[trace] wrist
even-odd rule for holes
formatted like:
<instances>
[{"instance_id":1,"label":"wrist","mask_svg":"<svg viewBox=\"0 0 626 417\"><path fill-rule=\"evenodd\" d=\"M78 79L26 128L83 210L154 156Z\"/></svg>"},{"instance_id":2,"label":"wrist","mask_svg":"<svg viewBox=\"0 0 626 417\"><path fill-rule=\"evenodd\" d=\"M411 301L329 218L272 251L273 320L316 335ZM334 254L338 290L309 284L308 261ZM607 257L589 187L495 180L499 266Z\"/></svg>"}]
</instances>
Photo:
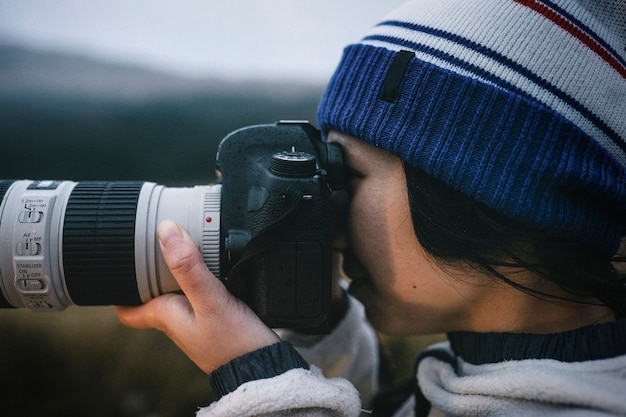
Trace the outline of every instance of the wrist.
<instances>
[{"instance_id":1,"label":"wrist","mask_svg":"<svg viewBox=\"0 0 626 417\"><path fill-rule=\"evenodd\" d=\"M209 376L210 384L216 399L236 390L242 384L255 380L271 378L277 376L290 370L298 368L309 369L309 365L291 345L290 343L282 341L272 345L264 347L248 353L236 358L212 372Z\"/></svg>"}]
</instances>

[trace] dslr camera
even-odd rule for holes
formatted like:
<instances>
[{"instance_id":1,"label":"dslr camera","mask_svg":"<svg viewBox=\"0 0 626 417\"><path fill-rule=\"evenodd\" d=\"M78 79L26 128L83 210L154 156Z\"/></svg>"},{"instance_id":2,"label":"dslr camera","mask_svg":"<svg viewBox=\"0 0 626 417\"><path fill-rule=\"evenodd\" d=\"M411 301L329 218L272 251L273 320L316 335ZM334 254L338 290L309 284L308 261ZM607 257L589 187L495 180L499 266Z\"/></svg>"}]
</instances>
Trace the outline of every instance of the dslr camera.
<instances>
[{"instance_id":1,"label":"dslr camera","mask_svg":"<svg viewBox=\"0 0 626 417\"><path fill-rule=\"evenodd\" d=\"M330 308L331 287L332 191L343 187L343 163L341 147L322 141L319 131L306 122L279 122L271 124L246 127L230 133L220 142L216 163L219 178L216 184L179 188L168 187L150 182L38 180L0 180L0 308L27 307L37 312L59 311L71 305L138 305L164 293L180 291L161 256L155 229L162 220L171 219L189 231L213 274L223 282L230 292L248 304L269 327L315 328L322 324Z\"/></svg>"}]
</instances>

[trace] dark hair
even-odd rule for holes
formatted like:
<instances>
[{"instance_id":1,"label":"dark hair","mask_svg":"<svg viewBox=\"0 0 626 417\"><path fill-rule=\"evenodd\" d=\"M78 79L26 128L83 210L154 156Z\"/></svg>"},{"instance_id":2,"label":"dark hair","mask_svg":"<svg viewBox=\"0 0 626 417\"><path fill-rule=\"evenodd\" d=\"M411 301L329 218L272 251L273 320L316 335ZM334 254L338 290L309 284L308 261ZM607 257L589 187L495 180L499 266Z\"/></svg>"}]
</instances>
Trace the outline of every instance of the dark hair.
<instances>
[{"instance_id":1,"label":"dark hair","mask_svg":"<svg viewBox=\"0 0 626 417\"><path fill-rule=\"evenodd\" d=\"M623 278L614 265L616 259L597 248L548 232L535 230L511 220L427 174L423 170L404 163L409 200L415 232L420 243L431 256L442 261L452 263L461 261L525 292L541 298L607 305L618 318L626 316L626 287ZM524 268L554 283L567 293L565 297L546 293L522 285L499 272L499 267Z\"/></svg>"}]
</instances>

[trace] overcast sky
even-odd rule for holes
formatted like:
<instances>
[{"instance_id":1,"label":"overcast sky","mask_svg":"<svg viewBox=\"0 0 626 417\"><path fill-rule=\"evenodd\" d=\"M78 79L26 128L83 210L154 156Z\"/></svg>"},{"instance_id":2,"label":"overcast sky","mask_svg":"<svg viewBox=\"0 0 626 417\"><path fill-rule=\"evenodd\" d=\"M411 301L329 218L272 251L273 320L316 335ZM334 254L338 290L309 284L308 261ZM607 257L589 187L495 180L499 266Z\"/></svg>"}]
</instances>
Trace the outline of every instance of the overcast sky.
<instances>
[{"instance_id":1,"label":"overcast sky","mask_svg":"<svg viewBox=\"0 0 626 417\"><path fill-rule=\"evenodd\" d=\"M20 44L39 48L75 52L85 55L140 64L192 76L263 77L326 81L339 60L343 46L360 39L368 28L379 21L404 0L0 0L0 42Z\"/></svg>"}]
</instances>

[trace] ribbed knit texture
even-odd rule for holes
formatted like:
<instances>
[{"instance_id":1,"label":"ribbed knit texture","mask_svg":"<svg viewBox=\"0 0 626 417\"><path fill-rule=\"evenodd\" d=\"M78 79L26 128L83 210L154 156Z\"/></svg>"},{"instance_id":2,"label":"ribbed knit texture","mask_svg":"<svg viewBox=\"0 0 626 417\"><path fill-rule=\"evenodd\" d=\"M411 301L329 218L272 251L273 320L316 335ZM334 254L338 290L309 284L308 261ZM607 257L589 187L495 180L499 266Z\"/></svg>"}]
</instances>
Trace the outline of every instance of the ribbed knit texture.
<instances>
[{"instance_id":1,"label":"ribbed knit texture","mask_svg":"<svg viewBox=\"0 0 626 417\"><path fill-rule=\"evenodd\" d=\"M453 351L467 362L476 365L516 360L537 359L550 359L562 362L577 362L597 360L626 355L626 319L588 326L564 332L548 334L497 333L454 332L447 334Z\"/></svg>"},{"instance_id":2,"label":"ribbed knit texture","mask_svg":"<svg viewBox=\"0 0 626 417\"><path fill-rule=\"evenodd\" d=\"M469 0L461 1L417 1L400 8L372 30L361 42L347 48L320 104L318 118L322 131L336 129L377 145L507 216L531 227L548 231L580 241L587 241L612 253L616 250L626 227L626 33L626 7L618 2L565 2L497 0ZM398 82L398 93L393 102L383 99L383 88L395 58L402 49L415 53Z\"/></svg>"},{"instance_id":3,"label":"ribbed knit texture","mask_svg":"<svg viewBox=\"0 0 626 417\"><path fill-rule=\"evenodd\" d=\"M288 342L283 341L261 348L238 357L217 369L210 374L209 379L214 394L217 400L227 394L234 391L241 385L247 382L263 379L271 378L296 368L309 369L309 365Z\"/></svg>"}]
</instances>

